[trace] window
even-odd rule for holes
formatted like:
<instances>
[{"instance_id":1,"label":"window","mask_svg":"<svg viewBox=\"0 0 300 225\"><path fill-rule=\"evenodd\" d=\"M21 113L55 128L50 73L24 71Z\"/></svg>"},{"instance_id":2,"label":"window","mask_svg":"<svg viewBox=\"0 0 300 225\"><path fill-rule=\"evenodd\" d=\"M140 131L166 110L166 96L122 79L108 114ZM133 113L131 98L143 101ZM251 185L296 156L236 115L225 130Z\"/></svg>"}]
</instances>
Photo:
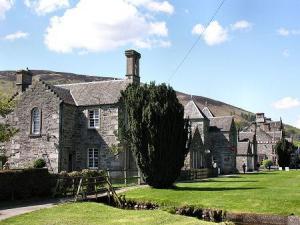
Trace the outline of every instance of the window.
<instances>
[{"instance_id":1,"label":"window","mask_svg":"<svg viewBox=\"0 0 300 225\"><path fill-rule=\"evenodd\" d=\"M88 110L88 119L89 119L88 123L88 127L91 128L99 128L100 126L100 122L99 109L95 109L93 110Z\"/></svg>"},{"instance_id":2,"label":"window","mask_svg":"<svg viewBox=\"0 0 300 225\"><path fill-rule=\"evenodd\" d=\"M88 149L88 168L91 169L98 169L98 159L99 153L98 149L93 148L89 148L91 149Z\"/></svg>"},{"instance_id":3,"label":"window","mask_svg":"<svg viewBox=\"0 0 300 225\"><path fill-rule=\"evenodd\" d=\"M35 135L39 135L41 130L41 120L40 115L41 117L40 110L38 108L34 108L32 111L31 116L32 119L31 124L31 133Z\"/></svg>"}]
</instances>

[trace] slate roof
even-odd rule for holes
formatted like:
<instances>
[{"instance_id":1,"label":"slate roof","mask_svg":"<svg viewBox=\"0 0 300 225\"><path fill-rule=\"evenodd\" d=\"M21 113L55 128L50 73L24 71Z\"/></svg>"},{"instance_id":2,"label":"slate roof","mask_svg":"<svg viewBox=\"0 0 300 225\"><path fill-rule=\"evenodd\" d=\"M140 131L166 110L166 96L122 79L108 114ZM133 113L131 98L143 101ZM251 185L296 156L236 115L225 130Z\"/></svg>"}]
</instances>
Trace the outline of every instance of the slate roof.
<instances>
[{"instance_id":1,"label":"slate roof","mask_svg":"<svg viewBox=\"0 0 300 225\"><path fill-rule=\"evenodd\" d=\"M185 118L194 119L207 119L207 117L205 115L196 104L193 100L191 100L185 105L184 110L184 116Z\"/></svg>"},{"instance_id":2,"label":"slate roof","mask_svg":"<svg viewBox=\"0 0 300 225\"><path fill-rule=\"evenodd\" d=\"M242 140L240 141L244 140L248 140L253 141L254 137L255 132L254 134L254 132L239 132L239 140Z\"/></svg>"},{"instance_id":3,"label":"slate roof","mask_svg":"<svg viewBox=\"0 0 300 225\"><path fill-rule=\"evenodd\" d=\"M275 131L273 132L267 132L267 134L271 136L273 140L274 140L278 141L282 139L283 135L283 132L281 131Z\"/></svg>"},{"instance_id":4,"label":"slate roof","mask_svg":"<svg viewBox=\"0 0 300 225\"><path fill-rule=\"evenodd\" d=\"M114 104L118 102L121 96L121 91L126 89L126 87L130 84L130 80L113 80L105 81L91 82L79 83L69 84L57 85L54 87L61 89L68 90L74 101L76 106L88 106L97 105L110 104ZM66 99L70 99L66 91L61 91L62 96L66 96Z\"/></svg>"},{"instance_id":5,"label":"slate roof","mask_svg":"<svg viewBox=\"0 0 300 225\"><path fill-rule=\"evenodd\" d=\"M214 117L213 113L211 111L208 107L204 107L202 111L205 115L205 116L209 118Z\"/></svg>"},{"instance_id":6,"label":"slate roof","mask_svg":"<svg viewBox=\"0 0 300 225\"><path fill-rule=\"evenodd\" d=\"M273 140L272 136L271 136L266 132L259 128L256 133L256 138L257 142L272 142Z\"/></svg>"},{"instance_id":7,"label":"slate roof","mask_svg":"<svg viewBox=\"0 0 300 225\"><path fill-rule=\"evenodd\" d=\"M58 96L61 100L68 104L75 105L76 105L74 100L70 92L70 90L55 86L50 86L50 87Z\"/></svg>"},{"instance_id":8,"label":"slate roof","mask_svg":"<svg viewBox=\"0 0 300 225\"><path fill-rule=\"evenodd\" d=\"M244 141L242 142L238 142L237 145L237 155L244 155L251 154L251 150L249 149L250 147L250 142L248 141Z\"/></svg>"},{"instance_id":9,"label":"slate roof","mask_svg":"<svg viewBox=\"0 0 300 225\"><path fill-rule=\"evenodd\" d=\"M209 118L210 122L210 130L212 131L216 129L220 130L221 131L226 132L230 131L233 121L233 116L224 116L222 117L215 117Z\"/></svg>"}]
</instances>

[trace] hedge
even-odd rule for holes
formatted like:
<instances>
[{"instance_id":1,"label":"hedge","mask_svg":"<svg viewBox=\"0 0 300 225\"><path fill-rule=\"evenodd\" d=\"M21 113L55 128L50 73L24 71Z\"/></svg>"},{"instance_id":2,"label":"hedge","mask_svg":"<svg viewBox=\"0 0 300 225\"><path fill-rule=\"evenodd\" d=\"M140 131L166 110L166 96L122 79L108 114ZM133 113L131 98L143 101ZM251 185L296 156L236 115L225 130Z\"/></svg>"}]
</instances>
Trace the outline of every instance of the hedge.
<instances>
[{"instance_id":1,"label":"hedge","mask_svg":"<svg viewBox=\"0 0 300 225\"><path fill-rule=\"evenodd\" d=\"M55 187L56 181L56 177L49 173L47 169L25 169L23 170L8 170L0 171L0 200L6 200L25 199L35 197L45 197L51 195L51 188Z\"/></svg>"}]
</instances>

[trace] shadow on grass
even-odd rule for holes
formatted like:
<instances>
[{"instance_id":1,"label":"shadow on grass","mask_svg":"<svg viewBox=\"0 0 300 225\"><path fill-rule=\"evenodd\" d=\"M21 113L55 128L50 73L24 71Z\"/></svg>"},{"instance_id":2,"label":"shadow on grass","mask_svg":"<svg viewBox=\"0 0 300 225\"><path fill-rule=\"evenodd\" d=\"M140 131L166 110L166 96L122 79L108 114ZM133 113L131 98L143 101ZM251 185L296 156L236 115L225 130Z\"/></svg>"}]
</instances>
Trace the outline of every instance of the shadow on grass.
<instances>
[{"instance_id":1,"label":"shadow on grass","mask_svg":"<svg viewBox=\"0 0 300 225\"><path fill-rule=\"evenodd\" d=\"M228 191L243 190L247 190L264 189L260 187L180 187L176 186L172 188L172 190L179 191Z\"/></svg>"},{"instance_id":2,"label":"shadow on grass","mask_svg":"<svg viewBox=\"0 0 300 225\"><path fill-rule=\"evenodd\" d=\"M272 172L272 175L274 171L269 171L271 172L262 172L252 173L248 173L244 174L247 175L248 177L248 175L252 176L257 175L262 175L271 174Z\"/></svg>"},{"instance_id":3,"label":"shadow on grass","mask_svg":"<svg viewBox=\"0 0 300 225\"><path fill-rule=\"evenodd\" d=\"M231 183L229 182L236 183L249 183L247 182L251 183L254 182L259 182L255 180L220 180L214 179L216 180L204 180L200 182L211 182L214 183L212 182L220 183L218 182L224 183L222 182L226 183L228 182Z\"/></svg>"}]
</instances>

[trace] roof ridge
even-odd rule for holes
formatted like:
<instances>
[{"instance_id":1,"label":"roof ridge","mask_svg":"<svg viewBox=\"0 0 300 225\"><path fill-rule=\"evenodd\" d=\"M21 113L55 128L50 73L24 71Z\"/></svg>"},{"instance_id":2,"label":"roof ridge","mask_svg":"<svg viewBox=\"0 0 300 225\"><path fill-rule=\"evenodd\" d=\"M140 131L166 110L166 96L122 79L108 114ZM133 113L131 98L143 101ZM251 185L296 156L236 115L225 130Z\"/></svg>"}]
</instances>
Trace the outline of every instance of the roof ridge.
<instances>
[{"instance_id":1,"label":"roof ridge","mask_svg":"<svg viewBox=\"0 0 300 225\"><path fill-rule=\"evenodd\" d=\"M204 119L209 119L207 117L198 106L193 99L189 100L193 102L193 103L199 111L201 115L202 115Z\"/></svg>"},{"instance_id":2,"label":"roof ridge","mask_svg":"<svg viewBox=\"0 0 300 225\"><path fill-rule=\"evenodd\" d=\"M63 88L61 87L68 86L72 86L86 84L101 83L109 82L113 82L128 81L125 79L113 79L111 80L98 81L84 82L77 83L63 84L54 85L52 86Z\"/></svg>"}]
</instances>

